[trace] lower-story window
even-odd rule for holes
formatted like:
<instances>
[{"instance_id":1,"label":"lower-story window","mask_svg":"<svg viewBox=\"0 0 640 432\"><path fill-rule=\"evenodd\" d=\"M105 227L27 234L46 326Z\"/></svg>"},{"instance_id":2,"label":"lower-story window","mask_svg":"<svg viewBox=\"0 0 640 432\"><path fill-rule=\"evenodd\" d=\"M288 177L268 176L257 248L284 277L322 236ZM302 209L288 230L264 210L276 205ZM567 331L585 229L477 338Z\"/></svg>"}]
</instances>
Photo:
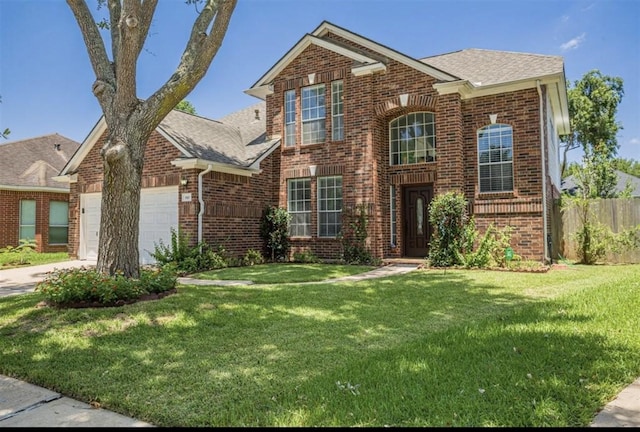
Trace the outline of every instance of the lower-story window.
<instances>
[{"instance_id":1,"label":"lower-story window","mask_svg":"<svg viewBox=\"0 0 640 432\"><path fill-rule=\"evenodd\" d=\"M289 234L293 237L307 237L311 236L311 183L309 178L303 178L301 179L292 179L288 180L287 195L287 204L288 211L291 216Z\"/></svg>"},{"instance_id":2,"label":"lower-story window","mask_svg":"<svg viewBox=\"0 0 640 432\"><path fill-rule=\"evenodd\" d=\"M35 240L36 226L36 200L20 200L20 214L19 237L20 240Z\"/></svg>"},{"instance_id":3,"label":"lower-story window","mask_svg":"<svg viewBox=\"0 0 640 432\"><path fill-rule=\"evenodd\" d=\"M49 218L49 244L53 245L56 244L67 244L68 240L68 203L60 201L50 201Z\"/></svg>"},{"instance_id":4,"label":"lower-story window","mask_svg":"<svg viewBox=\"0 0 640 432\"><path fill-rule=\"evenodd\" d=\"M330 177L318 177L318 237L336 237L339 233L341 229L342 215L342 176L334 176Z\"/></svg>"}]
</instances>

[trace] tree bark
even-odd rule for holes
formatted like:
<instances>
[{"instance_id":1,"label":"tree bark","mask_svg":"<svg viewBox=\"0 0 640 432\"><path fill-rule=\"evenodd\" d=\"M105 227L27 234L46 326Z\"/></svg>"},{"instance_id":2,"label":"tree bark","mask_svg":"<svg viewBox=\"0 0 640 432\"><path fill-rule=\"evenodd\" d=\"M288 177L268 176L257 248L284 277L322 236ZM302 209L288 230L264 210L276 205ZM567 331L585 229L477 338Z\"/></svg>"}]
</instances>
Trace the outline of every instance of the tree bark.
<instances>
[{"instance_id":1,"label":"tree bark","mask_svg":"<svg viewBox=\"0 0 640 432\"><path fill-rule=\"evenodd\" d=\"M138 278L140 269L138 243L141 183L146 144L150 135L171 110L192 91L205 74L222 42L237 0L206 0L194 23L179 65L172 77L147 100L139 100L136 93L136 63L146 39L158 0L107 0L113 62L109 59L97 25L84 0L67 0L81 31L96 78L92 90L102 109L107 127L107 140L101 152L104 171L97 270L108 275L122 274L127 277Z\"/></svg>"}]
</instances>

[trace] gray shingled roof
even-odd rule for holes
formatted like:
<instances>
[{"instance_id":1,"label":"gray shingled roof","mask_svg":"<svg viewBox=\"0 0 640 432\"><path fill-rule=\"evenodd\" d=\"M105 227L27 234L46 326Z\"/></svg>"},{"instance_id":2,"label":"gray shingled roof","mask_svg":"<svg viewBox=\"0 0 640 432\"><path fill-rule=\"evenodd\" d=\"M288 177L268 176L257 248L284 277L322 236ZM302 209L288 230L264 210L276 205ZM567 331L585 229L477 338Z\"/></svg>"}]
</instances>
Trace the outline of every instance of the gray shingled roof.
<instances>
[{"instance_id":1,"label":"gray shingled roof","mask_svg":"<svg viewBox=\"0 0 640 432\"><path fill-rule=\"evenodd\" d=\"M616 170L617 177L616 192L624 192L628 181L632 186L631 196L636 197L640 197L640 178L633 176L621 171ZM562 181L561 189L572 195L576 193L579 188L574 177L575 176L569 176Z\"/></svg>"},{"instance_id":2,"label":"gray shingled roof","mask_svg":"<svg viewBox=\"0 0 640 432\"><path fill-rule=\"evenodd\" d=\"M196 158L219 163L234 165L247 168L280 140L266 140L266 102L260 102L246 108L228 115L219 120L213 120L174 110L165 117L158 128L171 137L180 146L189 153L184 158ZM256 119L256 109L258 114Z\"/></svg>"},{"instance_id":3,"label":"gray shingled roof","mask_svg":"<svg viewBox=\"0 0 640 432\"><path fill-rule=\"evenodd\" d=\"M460 51L424 58L419 61L469 81L475 86L485 86L495 84L501 84L561 73L563 72L563 61L562 57L535 54L477 49L465 49Z\"/></svg>"},{"instance_id":4,"label":"gray shingled roof","mask_svg":"<svg viewBox=\"0 0 640 432\"><path fill-rule=\"evenodd\" d=\"M44 136L0 144L0 187L46 188L54 188L62 190L69 190L68 184L55 181L51 178L56 176L81 145L77 142L58 134L53 134Z\"/></svg>"}]
</instances>

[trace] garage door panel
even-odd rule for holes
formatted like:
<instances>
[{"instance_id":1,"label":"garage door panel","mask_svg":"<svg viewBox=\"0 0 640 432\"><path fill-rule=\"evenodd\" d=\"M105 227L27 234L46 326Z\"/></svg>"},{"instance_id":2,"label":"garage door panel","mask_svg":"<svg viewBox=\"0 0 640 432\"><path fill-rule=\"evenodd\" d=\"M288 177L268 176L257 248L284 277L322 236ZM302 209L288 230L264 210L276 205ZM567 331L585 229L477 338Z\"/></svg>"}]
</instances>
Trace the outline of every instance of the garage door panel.
<instances>
[{"instance_id":1,"label":"garage door panel","mask_svg":"<svg viewBox=\"0 0 640 432\"><path fill-rule=\"evenodd\" d=\"M151 255L155 249L155 245L162 241L165 245L170 244L171 236L171 229L177 229L178 223L178 187L173 187L142 189L141 193L139 229L139 251L141 264L151 264L155 262ZM80 199L83 210L81 214L81 242L79 253L81 259L96 259L97 255L100 214L101 194L83 194Z\"/></svg>"}]
</instances>

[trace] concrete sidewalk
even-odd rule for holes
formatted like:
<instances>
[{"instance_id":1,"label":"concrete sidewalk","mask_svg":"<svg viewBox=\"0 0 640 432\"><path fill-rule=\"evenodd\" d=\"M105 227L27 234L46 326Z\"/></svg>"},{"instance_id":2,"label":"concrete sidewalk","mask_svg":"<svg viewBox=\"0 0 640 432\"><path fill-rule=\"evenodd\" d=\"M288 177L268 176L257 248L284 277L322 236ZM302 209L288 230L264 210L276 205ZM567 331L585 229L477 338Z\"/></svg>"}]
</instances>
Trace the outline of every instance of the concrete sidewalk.
<instances>
[{"instance_id":1,"label":"concrete sidewalk","mask_svg":"<svg viewBox=\"0 0 640 432\"><path fill-rule=\"evenodd\" d=\"M131 418L66 397L56 392L5 376L0 375L0 428L9 427L153 427L154 425ZM599 413L594 418L591 427L640 427L640 378L625 389ZM65 262L13 269L0 270L0 297L30 292L34 290L36 283L44 278L47 273L56 269L95 266L95 261L67 261ZM349 281L356 281L408 272L417 269L417 265L396 264L383 266L366 273L329 280L330 282ZM236 285L249 283L245 281L221 281L180 278L179 282L185 284L214 285Z\"/></svg>"}]
</instances>

